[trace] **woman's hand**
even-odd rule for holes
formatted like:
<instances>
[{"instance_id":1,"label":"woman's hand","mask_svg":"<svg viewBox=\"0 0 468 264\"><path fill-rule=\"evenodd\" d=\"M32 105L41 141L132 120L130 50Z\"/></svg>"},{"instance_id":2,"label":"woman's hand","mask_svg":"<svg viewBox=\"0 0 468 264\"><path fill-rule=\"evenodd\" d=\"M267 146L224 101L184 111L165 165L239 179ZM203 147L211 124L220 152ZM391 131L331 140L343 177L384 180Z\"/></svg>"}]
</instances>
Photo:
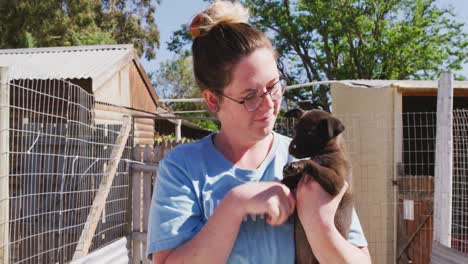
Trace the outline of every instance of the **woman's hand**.
<instances>
[{"instance_id":1,"label":"woman's hand","mask_svg":"<svg viewBox=\"0 0 468 264\"><path fill-rule=\"evenodd\" d=\"M268 214L267 221L270 225L280 225L284 223L294 211L295 207L295 199L292 193L288 187L278 182L253 182L240 185L232 189L229 194L230 198L233 198L239 206L238 212L242 217L249 214L254 215L259 215Z\"/></svg>"},{"instance_id":2,"label":"woman's hand","mask_svg":"<svg viewBox=\"0 0 468 264\"><path fill-rule=\"evenodd\" d=\"M298 184L296 194L298 215L301 221L307 219L307 222L318 228L334 228L334 219L336 211L340 202L348 187L348 183L346 181L341 191L334 197L325 191L318 182L308 175L304 175Z\"/></svg>"}]
</instances>

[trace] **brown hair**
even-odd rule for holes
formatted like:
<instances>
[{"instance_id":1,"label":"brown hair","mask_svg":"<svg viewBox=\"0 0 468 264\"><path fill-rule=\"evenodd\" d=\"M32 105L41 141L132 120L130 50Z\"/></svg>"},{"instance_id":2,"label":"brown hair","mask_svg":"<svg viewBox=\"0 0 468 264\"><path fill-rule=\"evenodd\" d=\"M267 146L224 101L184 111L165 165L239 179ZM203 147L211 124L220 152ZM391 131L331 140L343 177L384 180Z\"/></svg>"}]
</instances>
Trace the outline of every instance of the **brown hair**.
<instances>
[{"instance_id":1,"label":"brown hair","mask_svg":"<svg viewBox=\"0 0 468 264\"><path fill-rule=\"evenodd\" d=\"M260 48L268 48L273 50L271 42L262 32L247 23L248 15L248 11L238 2L234 3L223 1L214 1L216 2L199 14L193 19L190 27L190 31L194 40L192 46L192 51L194 72L197 83L201 90L208 89L216 94L222 94L223 90L231 81L232 68L245 56Z\"/></svg>"}]
</instances>

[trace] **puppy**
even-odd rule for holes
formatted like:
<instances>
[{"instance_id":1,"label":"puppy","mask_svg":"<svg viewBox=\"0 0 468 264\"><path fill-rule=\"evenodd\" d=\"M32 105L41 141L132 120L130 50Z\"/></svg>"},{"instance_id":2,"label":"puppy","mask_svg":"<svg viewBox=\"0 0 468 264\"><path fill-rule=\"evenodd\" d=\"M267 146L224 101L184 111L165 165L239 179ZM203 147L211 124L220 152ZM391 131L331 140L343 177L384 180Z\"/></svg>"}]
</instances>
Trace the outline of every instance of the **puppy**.
<instances>
[{"instance_id":1,"label":"puppy","mask_svg":"<svg viewBox=\"0 0 468 264\"><path fill-rule=\"evenodd\" d=\"M286 116L298 118L298 122L295 128L295 135L290 144L289 149L290 154L298 159L305 159L295 162L293 162L285 166L283 171L284 175L283 183L288 186L291 190L295 189L301 177L306 176L313 177L322 187L326 191L333 196L338 194L347 180L349 186L340 203L335 216L335 226L343 237L347 240L351 222L353 204L351 182L351 165L345 151L344 141L341 135L345 128L341 122L330 114L321 110L313 110L305 112L300 109L295 109L286 113ZM314 256L303 228L298 218L296 212L295 217L295 253L296 259L295 263L319 263Z\"/></svg>"}]
</instances>

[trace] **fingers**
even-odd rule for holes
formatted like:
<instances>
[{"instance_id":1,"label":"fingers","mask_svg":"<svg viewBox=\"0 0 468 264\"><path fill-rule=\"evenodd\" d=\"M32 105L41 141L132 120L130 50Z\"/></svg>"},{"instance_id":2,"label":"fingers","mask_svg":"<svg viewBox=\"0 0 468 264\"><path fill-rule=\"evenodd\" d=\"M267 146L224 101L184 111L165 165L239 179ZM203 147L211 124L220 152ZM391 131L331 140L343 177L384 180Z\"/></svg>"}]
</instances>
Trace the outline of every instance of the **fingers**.
<instances>
[{"instance_id":1,"label":"fingers","mask_svg":"<svg viewBox=\"0 0 468 264\"><path fill-rule=\"evenodd\" d=\"M295 201L293 193L285 185L283 188L283 192L278 193L276 197L272 199L269 205L270 208L268 214L269 216L267 220L268 223L275 226L280 225L287 221L290 215L294 212L295 206Z\"/></svg>"},{"instance_id":2,"label":"fingers","mask_svg":"<svg viewBox=\"0 0 468 264\"><path fill-rule=\"evenodd\" d=\"M287 196L288 206L289 204L288 216L289 216L294 212L296 205L296 199L295 194L294 192L289 190L289 194L288 192Z\"/></svg>"},{"instance_id":3,"label":"fingers","mask_svg":"<svg viewBox=\"0 0 468 264\"><path fill-rule=\"evenodd\" d=\"M279 206L276 204L270 204L268 210L268 214L267 223L269 223L271 225L277 225L278 222L281 214L281 210Z\"/></svg>"},{"instance_id":4,"label":"fingers","mask_svg":"<svg viewBox=\"0 0 468 264\"><path fill-rule=\"evenodd\" d=\"M302 185L306 185L316 180L311 176L307 174L303 174L300 180L299 184Z\"/></svg>"}]
</instances>

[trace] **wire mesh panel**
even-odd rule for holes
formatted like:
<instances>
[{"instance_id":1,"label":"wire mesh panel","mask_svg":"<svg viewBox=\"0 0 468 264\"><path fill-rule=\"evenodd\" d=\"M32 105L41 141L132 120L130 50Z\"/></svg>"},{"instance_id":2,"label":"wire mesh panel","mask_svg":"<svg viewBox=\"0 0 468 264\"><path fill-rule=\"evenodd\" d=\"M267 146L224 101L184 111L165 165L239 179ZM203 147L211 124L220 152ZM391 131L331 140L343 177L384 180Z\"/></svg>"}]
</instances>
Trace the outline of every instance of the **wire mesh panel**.
<instances>
[{"instance_id":1,"label":"wire mesh panel","mask_svg":"<svg viewBox=\"0 0 468 264\"><path fill-rule=\"evenodd\" d=\"M434 176L435 162L436 123L436 112L412 112L410 113L403 113L402 117L403 121L403 125L402 129L403 133L403 155L404 175L409 176Z\"/></svg>"},{"instance_id":2,"label":"wire mesh panel","mask_svg":"<svg viewBox=\"0 0 468 264\"><path fill-rule=\"evenodd\" d=\"M56 261L56 249L58 245L59 209L60 195L58 187L60 183L64 157L63 148L65 142L67 119L67 105L69 84L58 81L45 81L22 80L10 82L10 208L10 263L32 263Z\"/></svg>"},{"instance_id":3,"label":"wire mesh panel","mask_svg":"<svg viewBox=\"0 0 468 264\"><path fill-rule=\"evenodd\" d=\"M456 110L453 113L453 177L452 216L452 248L464 253L468 253L468 109Z\"/></svg>"},{"instance_id":4,"label":"wire mesh panel","mask_svg":"<svg viewBox=\"0 0 468 264\"><path fill-rule=\"evenodd\" d=\"M71 260L96 195L99 191L102 178L110 161L112 152L116 145L116 140L121 130L122 124L94 124L94 97L76 85L64 80L16 80L10 82L10 101L9 188L10 207L9 212L9 255L10 263L67 263ZM129 139L117 168L113 182L91 244L91 251L110 243L126 235L126 214L128 194L129 170L128 158L130 158L131 139Z\"/></svg>"},{"instance_id":5,"label":"wire mesh panel","mask_svg":"<svg viewBox=\"0 0 468 264\"><path fill-rule=\"evenodd\" d=\"M398 213L397 254L396 256L398 263L429 263L433 237L434 195L435 155L436 129L436 112L408 112L402 114L402 125L401 130L403 135L401 140L403 161L399 166L398 176Z\"/></svg>"}]
</instances>

